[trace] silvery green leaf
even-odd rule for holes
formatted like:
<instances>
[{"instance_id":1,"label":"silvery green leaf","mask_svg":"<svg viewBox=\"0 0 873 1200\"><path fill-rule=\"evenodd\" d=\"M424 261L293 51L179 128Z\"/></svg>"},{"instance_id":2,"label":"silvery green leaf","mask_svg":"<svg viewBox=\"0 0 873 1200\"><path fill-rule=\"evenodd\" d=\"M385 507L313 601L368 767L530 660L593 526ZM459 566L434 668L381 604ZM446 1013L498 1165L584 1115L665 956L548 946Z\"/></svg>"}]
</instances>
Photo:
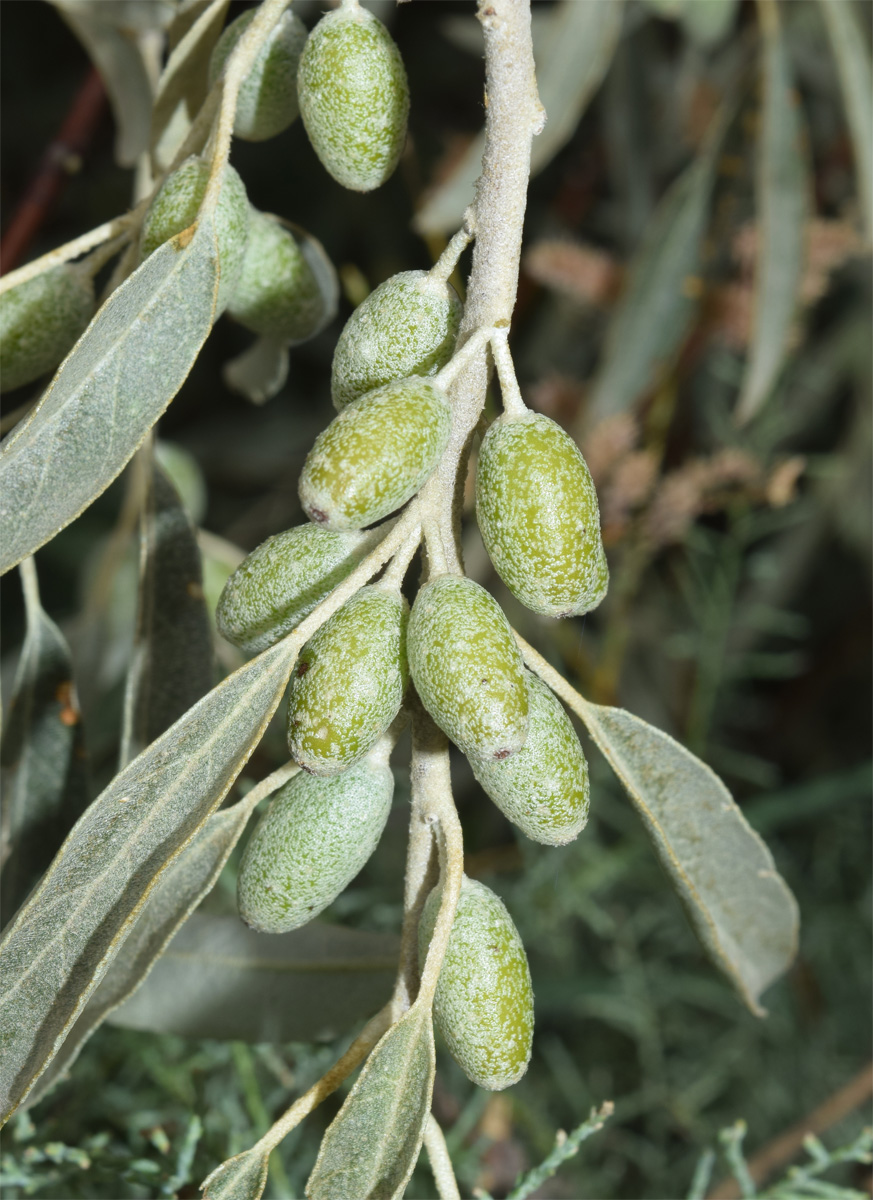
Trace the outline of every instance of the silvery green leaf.
<instances>
[{"instance_id":1,"label":"silvery green leaf","mask_svg":"<svg viewBox=\"0 0 873 1200\"><path fill-rule=\"evenodd\" d=\"M852 4L847 0L820 0L820 5L838 70L852 142L863 220L868 241L873 240L873 75L867 41L858 23Z\"/></svg>"},{"instance_id":2,"label":"silvery green leaf","mask_svg":"<svg viewBox=\"0 0 873 1200\"><path fill-rule=\"evenodd\" d=\"M3 769L3 834L11 850L2 872L2 908L4 921L12 916L46 868L88 801L85 747L69 649L62 633L41 607L34 563L29 559L21 564L26 610L26 630L0 750L0 763Z\"/></svg>"},{"instance_id":3,"label":"silvery green leaf","mask_svg":"<svg viewBox=\"0 0 873 1200\"><path fill-rule=\"evenodd\" d=\"M364 1013L375 1011L389 998L398 960L398 940L392 935L370 933L315 921L285 935L261 934L250 929L236 916L196 913L172 941L142 988L110 1018L115 1025L192 1037L207 1037L259 1042L312 1041L340 1035L352 1027Z\"/></svg>"},{"instance_id":4,"label":"silvery green leaf","mask_svg":"<svg viewBox=\"0 0 873 1200\"><path fill-rule=\"evenodd\" d=\"M9 569L64 528L101 494L121 471L182 385L212 325L217 278L217 256L212 219L204 213L192 238L188 230L162 245L109 297L63 364L33 412L10 434L0 455L0 572Z\"/></svg>"},{"instance_id":5,"label":"silvery green leaf","mask_svg":"<svg viewBox=\"0 0 873 1200\"><path fill-rule=\"evenodd\" d=\"M570 139L610 66L621 29L623 10L621 0L605 4L578 3L574 0L564 0L553 13L536 59L537 76L540 98L547 115L545 127L533 140L531 152L531 175L535 175L546 166Z\"/></svg>"},{"instance_id":6,"label":"silvery green leaf","mask_svg":"<svg viewBox=\"0 0 873 1200\"><path fill-rule=\"evenodd\" d=\"M149 146L161 171L168 168L184 138L188 128L207 94L210 57L223 27L230 0L212 0L187 30L173 49L159 80L154 101ZM184 110L184 120L173 121L174 116L181 105ZM172 122L172 135L167 135Z\"/></svg>"},{"instance_id":7,"label":"silvery green leaf","mask_svg":"<svg viewBox=\"0 0 873 1200\"><path fill-rule=\"evenodd\" d=\"M126 765L205 695L213 683L212 629L204 598L201 558L195 534L174 487L160 466L152 460L150 479L141 518L140 575L136 634L126 688L120 767Z\"/></svg>"},{"instance_id":8,"label":"silvery green leaf","mask_svg":"<svg viewBox=\"0 0 873 1200\"><path fill-rule=\"evenodd\" d=\"M61 0L65 7L84 13L114 27L131 32L145 32L165 29L173 20L176 13L176 0Z\"/></svg>"},{"instance_id":9,"label":"silvery green leaf","mask_svg":"<svg viewBox=\"0 0 873 1200\"><path fill-rule=\"evenodd\" d=\"M220 1169L212 1173L204 1184L202 1200L260 1200L267 1182L269 1163L269 1151L259 1150L257 1145L250 1150L236 1156L222 1164Z\"/></svg>"},{"instance_id":10,"label":"silvery green leaf","mask_svg":"<svg viewBox=\"0 0 873 1200\"><path fill-rule=\"evenodd\" d=\"M127 767L88 808L73 829L41 883L7 929L0 950L0 1023L4 1039L4 1054L0 1068L0 1117L5 1120L23 1099L52 1058L124 942L158 878L218 806L261 737L280 700L297 653L294 637L278 643L227 678Z\"/></svg>"},{"instance_id":11,"label":"silvery green leaf","mask_svg":"<svg viewBox=\"0 0 873 1200\"><path fill-rule=\"evenodd\" d=\"M538 35L534 44L537 81L540 99L546 113L546 125L532 143L531 176L543 169L570 138L609 67L620 31L623 8L620 0L609 3L580 3L576 0L562 0L545 18L538 21ZM435 190L415 218L414 225L421 234L453 232L461 223L465 209L474 199L476 181L481 173L484 132L472 141L463 158L446 181Z\"/></svg>"},{"instance_id":12,"label":"silvery green leaf","mask_svg":"<svg viewBox=\"0 0 873 1200\"><path fill-rule=\"evenodd\" d=\"M172 938L190 916L203 897L212 889L231 851L238 841L252 812L252 806L246 798L230 808L212 814L192 841L169 866L149 896L131 932L74 1024L62 1046L28 1097L25 1105L35 1105L71 1067L85 1043L102 1022L142 984ZM171 1009L176 997L165 997Z\"/></svg>"},{"instance_id":13,"label":"silvery green leaf","mask_svg":"<svg viewBox=\"0 0 873 1200\"><path fill-rule=\"evenodd\" d=\"M749 353L737 408L737 421L744 422L755 416L769 396L778 377L788 347L792 321L798 300L804 260L804 226L807 213L807 177L797 102L793 92L787 52L777 23L764 28L763 64L764 68L763 101L756 184L757 226L754 315Z\"/></svg>"},{"instance_id":14,"label":"silvery green leaf","mask_svg":"<svg viewBox=\"0 0 873 1200\"><path fill-rule=\"evenodd\" d=\"M430 1006L413 1006L382 1038L369 1057L342 1108L326 1132L305 1190L307 1200L389 1200L401 1196L417 1161L430 1108L435 1068L435 1056Z\"/></svg>"},{"instance_id":15,"label":"silvery green leaf","mask_svg":"<svg viewBox=\"0 0 873 1200\"><path fill-rule=\"evenodd\" d=\"M707 954L731 981L745 1003L755 1015L766 1015L759 1003L760 994L788 968L797 952L798 908L791 891L777 871L770 851L748 822L721 780L704 764L671 737L622 709L594 705L576 698L570 702L633 800L661 861Z\"/></svg>"},{"instance_id":16,"label":"silvery green leaf","mask_svg":"<svg viewBox=\"0 0 873 1200\"><path fill-rule=\"evenodd\" d=\"M286 382L289 365L289 353L287 344L272 338L259 337L244 352L225 363L222 372L224 381L228 388L241 394L254 404L263 404L279 392Z\"/></svg>"},{"instance_id":17,"label":"silvery green leaf","mask_svg":"<svg viewBox=\"0 0 873 1200\"><path fill-rule=\"evenodd\" d=\"M54 5L82 44L101 76L110 100L117 127L115 156L119 166L133 166L148 144L153 95L152 82L143 45L137 27L118 24L116 6L110 1L104 10L104 5L84 5L73 0L53 0ZM161 13L156 5L155 14Z\"/></svg>"},{"instance_id":18,"label":"silvery green leaf","mask_svg":"<svg viewBox=\"0 0 873 1200\"><path fill-rule=\"evenodd\" d=\"M696 305L701 283L697 277L700 244L706 226L715 159L711 152L702 154L675 182L661 202L647 230L643 243L630 268L630 277L607 331L602 363L592 389L591 410L593 421L628 410L653 383L681 345Z\"/></svg>"}]
</instances>

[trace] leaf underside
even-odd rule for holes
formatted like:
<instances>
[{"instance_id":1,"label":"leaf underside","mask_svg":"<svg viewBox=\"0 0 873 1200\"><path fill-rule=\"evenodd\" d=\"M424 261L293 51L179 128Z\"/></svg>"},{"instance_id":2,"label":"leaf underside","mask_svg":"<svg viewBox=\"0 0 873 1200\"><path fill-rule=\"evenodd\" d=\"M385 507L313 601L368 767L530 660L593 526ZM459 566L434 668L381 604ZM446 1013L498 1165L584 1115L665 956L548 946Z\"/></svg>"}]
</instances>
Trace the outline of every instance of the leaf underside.
<instances>
[{"instance_id":1,"label":"leaf underside","mask_svg":"<svg viewBox=\"0 0 873 1200\"><path fill-rule=\"evenodd\" d=\"M58 533L96 499L119 474L184 382L211 328L218 271L212 219L204 213L190 242L184 233L163 244L109 297L62 365L34 411L9 435L0 458L0 573L7 570Z\"/></svg>"},{"instance_id":2,"label":"leaf underside","mask_svg":"<svg viewBox=\"0 0 873 1200\"><path fill-rule=\"evenodd\" d=\"M324 1136L316 1163L305 1190L308 1200L387 1200L401 1196L418 1158L430 1109L435 1067L433 1032L430 1008L414 1006L383 1037L370 1056L346 1101Z\"/></svg>"},{"instance_id":3,"label":"leaf underside","mask_svg":"<svg viewBox=\"0 0 873 1200\"><path fill-rule=\"evenodd\" d=\"M122 772L89 807L70 834L42 882L7 931L0 949L0 1023L4 1037L0 1076L0 1115L7 1120L48 1064L122 944L161 873L190 840L221 801L261 737L280 700L296 655L296 642L292 637L272 647L227 678Z\"/></svg>"}]
</instances>

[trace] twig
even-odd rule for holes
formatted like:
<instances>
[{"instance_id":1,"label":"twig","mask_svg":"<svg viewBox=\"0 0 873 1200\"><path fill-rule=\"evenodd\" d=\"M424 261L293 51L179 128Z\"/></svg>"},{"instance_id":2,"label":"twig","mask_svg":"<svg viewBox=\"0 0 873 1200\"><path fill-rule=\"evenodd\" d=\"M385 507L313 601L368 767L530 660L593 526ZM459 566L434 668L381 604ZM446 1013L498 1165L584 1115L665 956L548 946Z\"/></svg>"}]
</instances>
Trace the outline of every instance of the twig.
<instances>
[{"instance_id":1,"label":"twig","mask_svg":"<svg viewBox=\"0 0 873 1200\"><path fill-rule=\"evenodd\" d=\"M776 1170L792 1160L803 1148L805 1138L810 1134L819 1135L838 1123L873 1095L873 1061L852 1079L801 1120L767 1144L747 1162L748 1174L755 1185L762 1183ZM737 1180L724 1180L708 1193L708 1200L735 1200L742 1195Z\"/></svg>"},{"instance_id":2,"label":"twig","mask_svg":"<svg viewBox=\"0 0 873 1200\"><path fill-rule=\"evenodd\" d=\"M99 72L91 67L56 135L43 154L38 166L14 212L0 244L0 272L10 271L24 256L49 214L65 185L79 167L81 157L88 148L107 106L107 97Z\"/></svg>"},{"instance_id":3,"label":"twig","mask_svg":"<svg viewBox=\"0 0 873 1200\"><path fill-rule=\"evenodd\" d=\"M531 139L542 127L544 113L537 94L530 30L530 12L527 0L480 0L478 14L484 32L488 102L482 174L478 182L474 216L476 236L466 306L459 336L460 346L476 331L509 322L515 304L523 221L527 199ZM438 467L422 493L422 501L440 527L445 553L459 561L459 522L469 444L484 404L488 377L487 358L484 346L452 384L453 427L449 445Z\"/></svg>"}]
</instances>

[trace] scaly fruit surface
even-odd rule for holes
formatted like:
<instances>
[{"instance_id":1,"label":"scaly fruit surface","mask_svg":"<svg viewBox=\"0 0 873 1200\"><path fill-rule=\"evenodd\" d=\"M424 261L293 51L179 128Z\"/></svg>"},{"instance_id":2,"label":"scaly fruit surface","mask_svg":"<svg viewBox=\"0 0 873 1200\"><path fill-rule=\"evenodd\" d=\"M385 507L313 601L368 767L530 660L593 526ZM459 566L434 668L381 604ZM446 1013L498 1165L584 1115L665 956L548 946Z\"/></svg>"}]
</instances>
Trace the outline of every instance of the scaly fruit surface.
<instances>
[{"instance_id":1,"label":"scaly fruit surface","mask_svg":"<svg viewBox=\"0 0 873 1200\"><path fill-rule=\"evenodd\" d=\"M502 900L485 885L464 877L458 904L434 998L434 1020L454 1058L474 1084L490 1090L500 1090L517 1082L524 1075L531 1055L534 1019L532 984L525 951L516 928ZM437 917L441 893L435 889L425 903L419 929L419 963L423 966Z\"/></svg>"},{"instance_id":2,"label":"scaly fruit surface","mask_svg":"<svg viewBox=\"0 0 873 1200\"><path fill-rule=\"evenodd\" d=\"M260 50L251 70L240 86L234 120L234 135L248 141L262 141L281 133L296 119L299 111L297 92L297 75L299 62L307 36L307 28L290 9L282 15ZM224 30L215 47L210 62L209 81L210 87L215 83L227 59L258 12L252 8L238 17Z\"/></svg>"},{"instance_id":3,"label":"scaly fruit surface","mask_svg":"<svg viewBox=\"0 0 873 1200\"><path fill-rule=\"evenodd\" d=\"M497 572L515 596L534 612L555 617L579 615L595 607L604 597L608 582L608 571L601 538L598 500L588 467L574 442L558 424L543 415L533 413L523 416L506 416L494 422L483 439L477 466L476 499L477 517L483 540Z\"/></svg>"},{"instance_id":4,"label":"scaly fruit surface","mask_svg":"<svg viewBox=\"0 0 873 1200\"><path fill-rule=\"evenodd\" d=\"M239 278L228 307L229 314L255 334L290 342L306 341L320 327L325 313L324 299L315 276L293 234L274 218L252 209L250 218L248 240Z\"/></svg>"},{"instance_id":5,"label":"scaly fruit surface","mask_svg":"<svg viewBox=\"0 0 873 1200\"><path fill-rule=\"evenodd\" d=\"M62 264L16 286L0 296L0 391L8 391L31 382L56 367L72 348L91 320L95 308L93 282L82 270L67 264Z\"/></svg>"}]
</instances>

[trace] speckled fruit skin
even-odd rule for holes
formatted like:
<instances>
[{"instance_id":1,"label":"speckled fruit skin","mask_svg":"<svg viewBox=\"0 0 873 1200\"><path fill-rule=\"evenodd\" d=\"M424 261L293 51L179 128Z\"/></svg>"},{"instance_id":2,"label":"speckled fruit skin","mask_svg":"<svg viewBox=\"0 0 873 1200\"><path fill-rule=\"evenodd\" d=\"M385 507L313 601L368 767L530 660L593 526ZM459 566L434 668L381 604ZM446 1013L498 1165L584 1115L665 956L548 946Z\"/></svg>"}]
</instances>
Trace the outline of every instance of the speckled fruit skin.
<instances>
[{"instance_id":1,"label":"speckled fruit skin","mask_svg":"<svg viewBox=\"0 0 873 1200\"><path fill-rule=\"evenodd\" d=\"M561 845L573 840L585 826L588 818L590 799L587 763L578 738L562 705L547 686L533 674L526 672L530 720L528 738L522 750L504 761L468 756L474 773L484 790L510 821L531 839L547 845Z\"/></svg>"},{"instance_id":2,"label":"speckled fruit skin","mask_svg":"<svg viewBox=\"0 0 873 1200\"><path fill-rule=\"evenodd\" d=\"M395 170L405 142L409 100L408 84L401 56L385 26L365 8L343 7L324 16L311 32L302 54L298 74L298 93L301 116L310 141L324 167L342 186L365 193L383 184Z\"/></svg>"},{"instance_id":3,"label":"speckled fruit skin","mask_svg":"<svg viewBox=\"0 0 873 1200\"><path fill-rule=\"evenodd\" d=\"M477 516L484 543L497 572L516 597L534 612L555 617L579 615L595 607L604 597L609 580L601 539L598 500L588 467L575 444L562 428L544 415L506 416L493 423L483 440L478 461L476 490Z\"/></svg>"},{"instance_id":4,"label":"speckled fruit skin","mask_svg":"<svg viewBox=\"0 0 873 1200\"><path fill-rule=\"evenodd\" d=\"M256 334L294 342L305 340L318 328L324 315L324 302L317 282L292 233L273 218L251 209L247 244L239 278L227 310L239 322Z\"/></svg>"},{"instance_id":5,"label":"speckled fruit skin","mask_svg":"<svg viewBox=\"0 0 873 1200\"><path fill-rule=\"evenodd\" d=\"M337 533L306 524L273 536L256 548L230 576L221 594L216 613L217 627L223 637L250 654L266 649L288 633L358 565L375 543L377 534Z\"/></svg>"},{"instance_id":6,"label":"speckled fruit skin","mask_svg":"<svg viewBox=\"0 0 873 1200\"><path fill-rule=\"evenodd\" d=\"M310 519L330 529L359 529L391 513L416 494L433 471L448 442L452 422L444 391L428 380L415 376L378 388L345 407L316 440L301 472L299 492L303 507Z\"/></svg>"},{"instance_id":7,"label":"speckled fruit skin","mask_svg":"<svg viewBox=\"0 0 873 1200\"><path fill-rule=\"evenodd\" d=\"M398 713L408 681L405 641L409 606L398 590L375 585L362 588L307 642L300 653L289 690L288 743L293 758L309 772L327 777L346 770L376 745Z\"/></svg>"},{"instance_id":8,"label":"speckled fruit skin","mask_svg":"<svg viewBox=\"0 0 873 1200\"><path fill-rule=\"evenodd\" d=\"M362 395L389 382L412 375L430 376L436 373L452 357L463 310L460 300L451 285L432 280L425 271L408 271L395 275L376 288L357 308L347 322L339 338L333 358L331 386L333 403L338 410Z\"/></svg>"},{"instance_id":9,"label":"speckled fruit skin","mask_svg":"<svg viewBox=\"0 0 873 1200\"><path fill-rule=\"evenodd\" d=\"M473 1083L488 1090L501 1090L517 1082L524 1075L531 1055L534 1019L532 985L526 956L519 934L502 900L486 886L465 877L434 999L434 1020L455 1059ZM419 929L419 962L423 965L436 920L441 894L435 889L425 903Z\"/></svg>"},{"instance_id":10,"label":"speckled fruit skin","mask_svg":"<svg viewBox=\"0 0 873 1200\"><path fill-rule=\"evenodd\" d=\"M239 912L243 920L258 932L283 933L306 924L331 903L359 873L375 849L384 828L391 806L394 782L389 766L367 760L328 780L301 772L279 790L248 842L240 867L237 892Z\"/></svg>"},{"instance_id":11,"label":"speckled fruit skin","mask_svg":"<svg viewBox=\"0 0 873 1200\"><path fill-rule=\"evenodd\" d=\"M522 659L508 623L499 605L485 589L468 578L443 574L420 589L411 612L407 643L411 675L421 700L437 724L466 753L501 760L519 751L527 739L529 719L527 690Z\"/></svg>"},{"instance_id":12,"label":"speckled fruit skin","mask_svg":"<svg viewBox=\"0 0 873 1200\"><path fill-rule=\"evenodd\" d=\"M141 231L140 244L141 259L145 259L165 241L192 225L195 220L208 183L209 167L202 159L192 156L184 161L163 183L147 211ZM215 229L218 248L220 272L216 316L223 312L230 300L239 279L246 247L250 208L243 183L236 171L228 165L225 169L222 187L215 213Z\"/></svg>"},{"instance_id":13,"label":"speckled fruit skin","mask_svg":"<svg viewBox=\"0 0 873 1200\"><path fill-rule=\"evenodd\" d=\"M307 29L295 14L287 10L274 27L239 90L234 123L234 135L248 141L262 141L281 133L296 119L299 111L297 95L297 74L300 57L307 37ZM244 13L226 27L214 48L210 63L209 80L210 87L215 83L227 59L256 15L257 8Z\"/></svg>"},{"instance_id":14,"label":"speckled fruit skin","mask_svg":"<svg viewBox=\"0 0 873 1200\"><path fill-rule=\"evenodd\" d=\"M57 366L85 330L94 312L94 293L92 280L74 267L63 264L10 289L0 297L0 391L5 392L29 383Z\"/></svg>"}]
</instances>

